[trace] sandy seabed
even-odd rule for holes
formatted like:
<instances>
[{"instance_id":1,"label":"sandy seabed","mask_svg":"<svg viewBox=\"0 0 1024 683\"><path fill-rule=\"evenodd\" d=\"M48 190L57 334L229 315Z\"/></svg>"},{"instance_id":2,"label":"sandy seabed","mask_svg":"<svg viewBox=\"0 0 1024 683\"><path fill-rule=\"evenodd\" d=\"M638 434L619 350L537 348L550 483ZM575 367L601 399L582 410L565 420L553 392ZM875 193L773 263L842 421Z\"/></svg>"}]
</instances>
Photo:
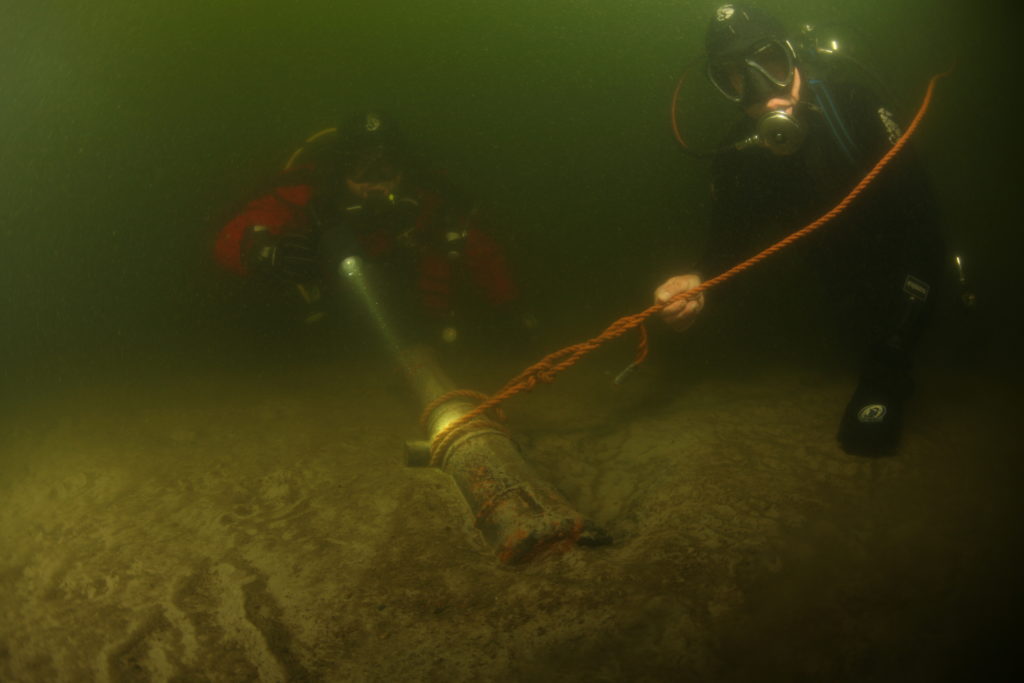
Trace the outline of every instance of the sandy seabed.
<instances>
[{"instance_id":1,"label":"sandy seabed","mask_svg":"<svg viewBox=\"0 0 1024 683\"><path fill-rule=\"evenodd\" d=\"M608 548L583 548L523 567L502 567L474 527L458 490L440 470L405 468L401 444L418 433L415 407L389 372L366 365L331 365L261 376L153 370L117 384L96 383L31 403L7 418L0 473L0 681L905 681L976 680L1008 668L1007 629L1019 604L1015 558L1020 539L1014 502L1016 431L999 386L968 375L932 373L912 406L903 446L895 457L868 459L845 455L834 442L835 423L850 390L849 378L789 367L670 383L641 375L632 388L614 390L598 361L509 405L510 424L531 466L616 539Z\"/></svg>"}]
</instances>

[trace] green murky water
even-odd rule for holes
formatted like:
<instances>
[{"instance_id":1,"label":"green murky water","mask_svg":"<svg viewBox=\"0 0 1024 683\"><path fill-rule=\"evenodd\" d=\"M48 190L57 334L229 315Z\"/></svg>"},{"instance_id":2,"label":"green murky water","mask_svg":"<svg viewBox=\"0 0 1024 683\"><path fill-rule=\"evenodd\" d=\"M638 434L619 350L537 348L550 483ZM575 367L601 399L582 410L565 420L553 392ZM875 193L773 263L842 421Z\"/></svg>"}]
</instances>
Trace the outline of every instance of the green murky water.
<instances>
[{"instance_id":1,"label":"green murky water","mask_svg":"<svg viewBox=\"0 0 1024 683\"><path fill-rule=\"evenodd\" d=\"M763 317L790 321L756 339L699 337L680 350L659 337L665 374L684 379L608 408L590 380L628 363L628 349L575 379L549 417L524 407L520 427L530 438L536 467L622 540L613 551L509 578L463 526L457 493L399 468L390 448L416 426L382 388L379 375L337 356L333 342L253 328L236 283L215 271L210 248L218 228L279 168L303 138L363 106L389 110L424 153L501 216L548 349L590 336L613 318L645 307L655 284L693 263L706 237L708 166L679 154L668 119L673 86L700 52L712 4L689 1L366 2L42 2L8 7L0 24L0 472L9 507L1 529L11 557L0 573L0 670L15 680L161 680L206 675L215 680L637 680L754 679L777 670L781 680L959 680L1005 656L1002 625L1018 599L1008 569L1019 431L1007 419L1021 376L1018 256L1024 244L1016 209L1015 31L1020 12L1011 2L762 2L792 27L806 21L848 27L906 111L915 108L931 75L955 62L916 141L937 189L947 240L963 254L979 294L981 332L951 315L937 322L922 359L922 406L906 454L879 465L852 460L834 450L832 417L849 387L829 373L847 361L824 332L808 341L804 300ZM490 389L515 367L480 351ZM329 430L346 410L358 415L359 429ZM689 464L657 460L684 442ZM362 411L359 384L372 385L373 415ZM719 109L697 103L698 125L711 124ZM81 634L55 653L43 646L73 631ZM427 653L445 643L460 640L447 661ZM333 477L353 504L332 502ZM815 398L808 412L792 399L803 391ZM111 627L90 632L94 612ZM421 592L420 573L441 588Z\"/></svg>"}]
</instances>

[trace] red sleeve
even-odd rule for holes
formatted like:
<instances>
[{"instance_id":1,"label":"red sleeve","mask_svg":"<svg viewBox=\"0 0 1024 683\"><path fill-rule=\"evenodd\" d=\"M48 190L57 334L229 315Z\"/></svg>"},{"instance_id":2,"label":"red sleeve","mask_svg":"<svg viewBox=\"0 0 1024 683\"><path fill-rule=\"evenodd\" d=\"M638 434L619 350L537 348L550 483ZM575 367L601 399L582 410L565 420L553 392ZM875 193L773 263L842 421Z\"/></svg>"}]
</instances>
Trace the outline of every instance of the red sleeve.
<instances>
[{"instance_id":1,"label":"red sleeve","mask_svg":"<svg viewBox=\"0 0 1024 683\"><path fill-rule=\"evenodd\" d=\"M519 293L508 266L505 255L497 242L486 233L478 229L470 228L467 232L465 250L464 252L470 274L475 284L480 287L485 298L492 306L502 306L518 299Z\"/></svg>"},{"instance_id":2,"label":"red sleeve","mask_svg":"<svg viewBox=\"0 0 1024 683\"><path fill-rule=\"evenodd\" d=\"M308 185L297 186L277 188L273 193L252 201L235 217L222 228L215 241L214 250L217 262L226 269L241 275L247 274L241 253L242 241L245 231L250 227L256 225L266 226L271 233L279 234L289 227L299 224L301 217L297 215L297 209L308 204L313 191Z\"/></svg>"}]
</instances>

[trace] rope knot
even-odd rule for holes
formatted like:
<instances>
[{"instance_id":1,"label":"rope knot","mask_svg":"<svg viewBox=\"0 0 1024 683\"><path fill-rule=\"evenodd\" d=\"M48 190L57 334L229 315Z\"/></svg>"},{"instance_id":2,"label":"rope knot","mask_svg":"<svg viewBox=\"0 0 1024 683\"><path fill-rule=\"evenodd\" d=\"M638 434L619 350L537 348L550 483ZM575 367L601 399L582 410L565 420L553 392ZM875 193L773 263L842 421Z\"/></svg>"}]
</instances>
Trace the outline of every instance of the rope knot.
<instances>
[{"instance_id":1,"label":"rope knot","mask_svg":"<svg viewBox=\"0 0 1024 683\"><path fill-rule=\"evenodd\" d=\"M552 383L557 375L553 368L546 368L542 369L538 369L530 379L533 380L533 386L529 387L532 389L535 386L537 382Z\"/></svg>"}]
</instances>

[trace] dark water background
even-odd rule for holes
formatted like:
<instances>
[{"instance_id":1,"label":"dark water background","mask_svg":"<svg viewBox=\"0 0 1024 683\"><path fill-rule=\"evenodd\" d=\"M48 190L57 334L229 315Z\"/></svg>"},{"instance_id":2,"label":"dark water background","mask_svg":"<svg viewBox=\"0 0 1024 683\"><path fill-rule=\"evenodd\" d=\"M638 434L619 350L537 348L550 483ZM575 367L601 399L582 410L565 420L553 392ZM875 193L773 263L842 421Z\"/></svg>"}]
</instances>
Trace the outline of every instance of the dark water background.
<instances>
[{"instance_id":1,"label":"dark water background","mask_svg":"<svg viewBox=\"0 0 1024 683\"><path fill-rule=\"evenodd\" d=\"M702 36L714 3L659 0L644 2L578 1L341 3L309 0L297 2L64 2L19 3L6 11L0 30L0 171L2 175L0 372L14 397L100 371L116 373L129 362L157 363L235 347L242 334L232 323L233 283L212 265L211 243L221 224L268 179L302 139L362 105L383 106L451 177L496 207L515 242L525 283L545 321L577 325L575 341L620 315L644 307L655 284L693 263L704 237L708 199L706 165L681 156L670 133L668 107L675 79L701 50ZM929 76L957 60L957 72L943 83L918 141L939 192L948 237L967 257L993 332L985 358L994 367L1012 365L1020 342L1016 259L1023 244L1014 202L1018 116L1006 103L1020 77L1008 56L1018 12L1013 4L874 0L855 3L790 1L760 3L793 27L806 20L855 27L907 110L917 106Z\"/></svg>"}]
</instances>

